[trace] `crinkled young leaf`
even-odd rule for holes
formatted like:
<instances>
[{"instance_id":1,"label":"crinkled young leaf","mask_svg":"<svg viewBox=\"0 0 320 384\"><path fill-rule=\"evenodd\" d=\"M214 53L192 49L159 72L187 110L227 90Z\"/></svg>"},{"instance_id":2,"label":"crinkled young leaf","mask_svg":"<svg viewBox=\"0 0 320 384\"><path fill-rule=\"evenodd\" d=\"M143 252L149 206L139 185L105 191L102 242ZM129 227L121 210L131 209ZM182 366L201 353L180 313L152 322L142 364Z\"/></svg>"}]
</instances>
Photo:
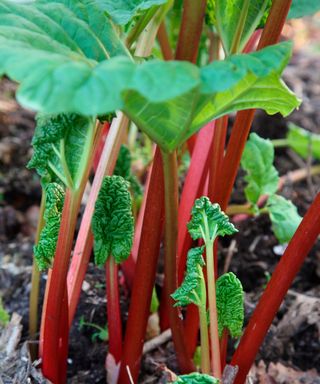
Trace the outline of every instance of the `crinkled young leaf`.
<instances>
[{"instance_id":1,"label":"crinkled young leaf","mask_svg":"<svg viewBox=\"0 0 320 384\"><path fill-rule=\"evenodd\" d=\"M107 12L111 16L115 23L122 25L127 24L138 12L146 10L154 6L164 4L168 0L116 0L118 1L110 0L91 0L91 2L95 3L101 10Z\"/></svg>"},{"instance_id":2,"label":"crinkled young leaf","mask_svg":"<svg viewBox=\"0 0 320 384\"><path fill-rule=\"evenodd\" d=\"M28 168L35 168L45 184L48 182L60 180L62 182L67 183L67 177L66 172L68 172L75 186L77 187L81 177L81 161L86 152L86 148L89 144L94 132L94 126L95 122L93 118L72 114L49 115L39 114L37 117L37 124L34 136L32 142L34 153L28 165ZM67 166L67 171L63 166L64 159Z\"/></svg>"},{"instance_id":3,"label":"crinkled young leaf","mask_svg":"<svg viewBox=\"0 0 320 384\"><path fill-rule=\"evenodd\" d=\"M241 336L242 332L244 317L244 297L242 285L239 279L231 272L224 274L217 279L216 286L217 314L218 312L218 328L219 336L221 337L224 329L227 329L232 337L237 337Z\"/></svg>"},{"instance_id":4,"label":"crinkled young leaf","mask_svg":"<svg viewBox=\"0 0 320 384\"><path fill-rule=\"evenodd\" d=\"M116 110L122 110L146 133L166 151L175 149L210 120L239 109L256 108L263 108L269 113L280 112L285 115L291 112L299 103L295 96L289 91L279 77L291 54L291 44L284 43L247 55L234 56L223 62L215 62L201 69L189 63L183 62L167 62L149 61L140 65L124 57L115 57L108 60L101 60L104 50L110 55L110 51L103 39L104 34L94 22L97 10L96 5L89 0L81 0L80 5L75 4L75 0L63 0L47 3L42 0L30 5L11 5L6 1L1 4L0 31L0 74L5 74L21 84L16 97L26 107L49 114L76 113L92 116L103 115ZM80 37L73 34L80 23ZM66 8L66 12L56 11L55 3L62 9ZM88 40L84 37L88 34Z\"/></svg>"},{"instance_id":5,"label":"crinkled young leaf","mask_svg":"<svg viewBox=\"0 0 320 384\"><path fill-rule=\"evenodd\" d=\"M237 30L241 12L244 8L245 0L215 0L215 24L223 44L225 51L230 54L234 38L236 37ZM265 12L269 0L249 0L248 10L244 25L243 32L240 39L238 50L240 53L253 32L259 24Z\"/></svg>"},{"instance_id":6,"label":"crinkled young leaf","mask_svg":"<svg viewBox=\"0 0 320 384\"><path fill-rule=\"evenodd\" d=\"M128 183L120 176L107 176L104 180L95 205L95 209L92 220L92 230L94 237L94 247L95 261L97 265L104 265L108 257L112 255L117 263L120 263L127 259L131 250L133 240L134 224L131 206L131 197L128 188Z\"/></svg>"},{"instance_id":7,"label":"crinkled young leaf","mask_svg":"<svg viewBox=\"0 0 320 384\"><path fill-rule=\"evenodd\" d=\"M289 123L289 131L287 137L289 147L292 149L305 159L311 155L314 159L320 160L320 135L318 134L312 133L292 123Z\"/></svg>"},{"instance_id":8,"label":"crinkled young leaf","mask_svg":"<svg viewBox=\"0 0 320 384\"><path fill-rule=\"evenodd\" d=\"M184 384L218 384L221 382L220 381L212 376L205 374L201 374L197 372L193 372L195 373L190 373L192 374L178 376L177 381L176 379L175 383Z\"/></svg>"},{"instance_id":9,"label":"crinkled young leaf","mask_svg":"<svg viewBox=\"0 0 320 384\"><path fill-rule=\"evenodd\" d=\"M266 208L268 209L270 217L272 224L272 229L274 233L280 244L288 243L291 239L299 225L302 219L302 217L298 214L297 207L290 201L281 196L277 195L273 195L269 197Z\"/></svg>"},{"instance_id":10,"label":"crinkled young leaf","mask_svg":"<svg viewBox=\"0 0 320 384\"><path fill-rule=\"evenodd\" d=\"M201 247L193 248L189 250L187 257L187 265L185 277L182 283L171 296L176 302L174 306L184 306L188 305L192 303L196 305L201 305L201 281L203 278L202 268L205 264L204 260L202 256L204 251L204 246Z\"/></svg>"},{"instance_id":11,"label":"crinkled young leaf","mask_svg":"<svg viewBox=\"0 0 320 384\"><path fill-rule=\"evenodd\" d=\"M210 238L212 241L215 237L220 236L231 235L238 232L234 225L229 221L229 217L222 211L218 203L212 204L207 196L203 196L202 198L196 199L191 213L192 217L190 221L187 225L189 233L194 240L201 238L205 240L206 230L206 220L208 224L208 229Z\"/></svg>"},{"instance_id":12,"label":"crinkled young leaf","mask_svg":"<svg viewBox=\"0 0 320 384\"><path fill-rule=\"evenodd\" d=\"M313 14L320 10L320 0L292 0L292 4L289 13L288 18L291 19L296 18L300 18L304 16L308 16Z\"/></svg>"},{"instance_id":13,"label":"crinkled young leaf","mask_svg":"<svg viewBox=\"0 0 320 384\"><path fill-rule=\"evenodd\" d=\"M45 188L45 197L44 226L41 232L38 244L34 246L34 256L39 269L40 270L45 270L51 266L55 253L60 227L65 194L64 190L58 183L49 183Z\"/></svg>"},{"instance_id":14,"label":"crinkled young leaf","mask_svg":"<svg viewBox=\"0 0 320 384\"><path fill-rule=\"evenodd\" d=\"M274 148L270 140L261 138L256 133L251 133L249 139L246 144L241 161L241 166L247 173L244 180L248 183L245 189L245 194L248 201L254 204L256 204L260 196L266 194L270 195L276 192L278 188L279 176L277 171L273 164L274 160Z\"/></svg>"}]
</instances>

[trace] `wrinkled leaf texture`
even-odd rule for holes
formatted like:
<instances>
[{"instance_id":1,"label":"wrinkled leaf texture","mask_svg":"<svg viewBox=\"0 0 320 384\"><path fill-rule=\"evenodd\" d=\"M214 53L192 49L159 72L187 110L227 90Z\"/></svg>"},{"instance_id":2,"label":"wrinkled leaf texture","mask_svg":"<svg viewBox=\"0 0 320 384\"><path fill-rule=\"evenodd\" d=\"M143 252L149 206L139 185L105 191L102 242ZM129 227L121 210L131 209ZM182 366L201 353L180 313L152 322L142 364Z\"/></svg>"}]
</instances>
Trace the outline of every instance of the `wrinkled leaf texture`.
<instances>
[{"instance_id":1,"label":"wrinkled leaf texture","mask_svg":"<svg viewBox=\"0 0 320 384\"><path fill-rule=\"evenodd\" d=\"M275 193L278 189L279 177L278 173L273 164L274 160L274 148L270 140L261 138L256 133L251 133L244 150L241 161L241 166L247 173L244 180L248 183L245 189L245 194L248 201L254 204L256 204L260 196L265 194L270 195Z\"/></svg>"},{"instance_id":2,"label":"wrinkled leaf texture","mask_svg":"<svg viewBox=\"0 0 320 384\"><path fill-rule=\"evenodd\" d=\"M37 123L35 133L32 142L34 152L32 157L28 164L28 168L35 168L42 179L42 184L44 185L52 181L56 181L65 182L65 177L64 169L60 158L64 157L72 180L77 185L80 181L82 169L81 168L81 159L86 151L85 147L89 144L88 142L93 133L95 121L91 118L74 114L69 114L51 115L39 114L37 117ZM59 173L64 177L59 179Z\"/></svg>"},{"instance_id":3,"label":"wrinkled leaf texture","mask_svg":"<svg viewBox=\"0 0 320 384\"><path fill-rule=\"evenodd\" d=\"M284 244L289 242L297 229L302 219L297 210L297 207L290 201L281 196L277 195L274 195L269 197L266 208L268 209L272 225L272 229L274 233L280 244Z\"/></svg>"},{"instance_id":4,"label":"wrinkled leaf texture","mask_svg":"<svg viewBox=\"0 0 320 384\"><path fill-rule=\"evenodd\" d=\"M176 302L174 306L184 306L188 305L192 303L196 305L201 305L201 280L203 277L202 268L205 264L204 260L202 256L204 251L204 246L190 249L187 256L187 264L185 277L181 285L171 296Z\"/></svg>"},{"instance_id":5,"label":"wrinkled leaf texture","mask_svg":"<svg viewBox=\"0 0 320 384\"><path fill-rule=\"evenodd\" d=\"M244 295L242 285L239 279L231 272L229 272L224 274L217 279L216 286L217 314L218 312L218 327L219 337L221 337L224 329L227 329L232 337L237 337L241 336L244 319Z\"/></svg>"},{"instance_id":6,"label":"wrinkled leaf texture","mask_svg":"<svg viewBox=\"0 0 320 384\"><path fill-rule=\"evenodd\" d=\"M190 373L192 374L178 376L178 378L175 382L175 383L184 384L219 384L220 381L212 376L205 374L201 374L197 372L193 372L195 373Z\"/></svg>"},{"instance_id":7,"label":"wrinkled leaf texture","mask_svg":"<svg viewBox=\"0 0 320 384\"><path fill-rule=\"evenodd\" d=\"M110 19L91 0L56 0L49 3L43 0L27 5L16 5L4 0L0 5L0 75L5 74L21 84L17 94L18 101L25 107L49 114L76 113L91 116L102 115L121 109L166 152L176 148L206 123L213 119L236 110L261 107L271 114L279 112L287 116L300 102L281 80L280 76L290 57L291 43L282 43L248 55L232 56L223 62L215 62L200 69L192 64L184 62L163 62L152 60L139 65L132 61L112 26Z\"/></svg>"},{"instance_id":8,"label":"wrinkled leaf texture","mask_svg":"<svg viewBox=\"0 0 320 384\"><path fill-rule=\"evenodd\" d=\"M64 190L58 183L49 183L45 188L45 197L44 226L41 232L38 244L34 246L34 256L39 270L44 270L51 267L52 261L54 257L59 233L65 194Z\"/></svg>"},{"instance_id":9,"label":"wrinkled leaf texture","mask_svg":"<svg viewBox=\"0 0 320 384\"><path fill-rule=\"evenodd\" d=\"M198 239L203 238L203 233L206 234L205 224L206 219L208 223L209 234L211 241L215 237L220 236L231 235L238 232L234 225L229 221L229 217L222 211L218 203L212 204L207 196L203 196L200 198L195 200L195 202L191 212L192 216L190 221L187 225L189 233L194 240Z\"/></svg>"},{"instance_id":10,"label":"wrinkled leaf texture","mask_svg":"<svg viewBox=\"0 0 320 384\"><path fill-rule=\"evenodd\" d=\"M94 251L96 264L101 266L105 264L109 256L114 257L116 263L120 263L127 259L130 253L133 241L134 225L131 204L131 197L128 188L128 183L120 176L107 176L104 180L95 205L95 209L92 220L92 230L94 237Z\"/></svg>"}]
</instances>

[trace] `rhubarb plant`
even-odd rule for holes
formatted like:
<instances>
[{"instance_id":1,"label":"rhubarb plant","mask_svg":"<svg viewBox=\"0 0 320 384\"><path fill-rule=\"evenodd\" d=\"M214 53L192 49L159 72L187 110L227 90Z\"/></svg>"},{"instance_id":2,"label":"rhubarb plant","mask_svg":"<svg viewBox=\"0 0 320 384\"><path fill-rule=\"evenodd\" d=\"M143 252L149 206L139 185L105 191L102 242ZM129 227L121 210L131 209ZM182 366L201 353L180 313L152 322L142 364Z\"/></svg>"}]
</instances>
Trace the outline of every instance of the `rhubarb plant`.
<instances>
[{"instance_id":1,"label":"rhubarb plant","mask_svg":"<svg viewBox=\"0 0 320 384\"><path fill-rule=\"evenodd\" d=\"M118 363L121 359L122 339L122 326L120 310L118 279L118 265L127 259L131 250L133 239L134 224L131 203L131 197L128 188L128 183L120 176L105 177L96 202L94 214L92 220L92 230L94 237L94 247L95 261L97 265L102 266L106 265L107 291L107 305L109 340L109 353Z\"/></svg>"},{"instance_id":2,"label":"rhubarb plant","mask_svg":"<svg viewBox=\"0 0 320 384\"><path fill-rule=\"evenodd\" d=\"M202 257L203 247L191 249L188 254L186 275L182 284L172 296L177 301L177 305L186 305L192 303L196 304L199 308L201 333L201 360L203 373L210 373L208 335L206 309L207 295L209 306L210 334L211 350L215 352L212 354L211 369L216 378L221 379L220 349L219 340L219 331L226 327L231 328L234 335L238 335L238 332L233 332L235 329L234 325L235 321L233 316L241 318L241 307L244 303L238 293L238 288L231 285L236 281L239 287L239 281L233 279L229 276L223 278L217 286L219 286L219 291L216 290L216 286L214 264L214 254L213 249L216 238L234 234L237 230L217 204L212 204L208 198L204 196L195 201L192 211L192 217L188 225L188 230L193 240L203 239L205 245L208 287L207 292L202 269L204 262ZM232 316L223 308L228 307L231 312L240 310L240 313L236 313ZM220 325L219 327L218 311L218 307L220 311ZM233 291L230 295L230 289L228 283ZM234 300L232 296L235 292L236 294ZM219 308L217 303L219 297Z\"/></svg>"},{"instance_id":3,"label":"rhubarb plant","mask_svg":"<svg viewBox=\"0 0 320 384\"><path fill-rule=\"evenodd\" d=\"M276 194L280 179L277 171L273 164L274 160L274 146L270 140L261 138L257 134L252 133L246 145L241 162L242 167L246 172L245 180L248 184L245 188L245 195L251 206L249 210L256 214L265 213L269 215L274 233L280 244L288 243L299 225L302 219L298 213L297 209L293 203L283 197ZM268 197L265 206L260 209L257 204L260 198L266 194Z\"/></svg>"},{"instance_id":4,"label":"rhubarb plant","mask_svg":"<svg viewBox=\"0 0 320 384\"><path fill-rule=\"evenodd\" d=\"M226 210L255 109L260 108L270 114L279 113L286 116L301 103L280 78L291 56L292 45L289 41L277 44L291 4L290 0L259 1L247 0L184 1L146 0L115 1L107 0L27 0L20 3L4 0L0 3L0 73L19 83L16 98L23 106L38 112L37 126L33 142L34 154L29 166L35 168L41 177L43 192L44 227L35 251L40 269L50 268L41 329L40 354L44 376L56 384L65 383L69 325L75 311L77 297L74 286L80 291L93 242L96 262L100 265L106 264L107 276L108 318L110 335L109 352L117 363L121 362L119 382L129 383L138 378L144 335L154 287L157 261L162 237L164 216L165 280L162 306L163 322L170 325L181 372L192 372L192 341L185 337L185 328L197 334L199 319L187 316L184 325L170 295L176 297L179 305L194 303L199 306L202 330L201 343L205 343L205 326L206 295L209 301L212 368L208 367L209 347L203 348L205 355L203 371L212 372L220 380L219 333L226 342L226 329L232 336L239 336L242 314L240 300L242 296L238 280L231 274L221 276L216 283L217 269L214 265L214 242L221 236L233 234L236 230L217 205L204 198L196 200L189 228L192 239L204 239L206 254L203 258L203 247L191 249L188 254L185 281L177 291L176 268L183 272L187 241L180 237L181 221L184 229L194 200L205 192L205 180L209 179L209 196ZM128 257L133 241L133 221L127 181L131 182L131 190L138 189L130 171L130 153L119 146L126 143L128 119L157 146L140 211L136 208L137 221L130 275L134 276L128 322L122 350L122 324L119 307L118 278L118 265ZM269 158L264 169L268 174L249 183L247 191L254 207L263 193L271 194L265 208L269 210L277 237L288 240L288 233L282 229L286 217L292 224L297 216L282 198L274 194L277 175ZM91 172L93 159L101 142L101 124L106 118L112 120L107 138L95 167L95 175L72 258L73 238L83 193ZM182 198L179 208L179 190L176 151L184 148L186 143L192 157L185 187L190 193ZM306 13L318 10L317 2L293 0L290 17L300 17L302 7ZM180 377L183 382L218 382L212 377L194 374ZM227 115L234 112L238 114L226 149ZM206 53L208 44L211 51L222 42L226 58L221 61L218 48L213 56ZM253 31L264 27L257 51L249 53L260 34ZM204 261L206 265L208 284L207 289L203 277ZM207 8L209 29L203 28ZM161 49L153 49L156 35ZM115 177L103 179L107 175L112 175L117 158ZM235 302L239 304L232 314L228 312ZM196 193L190 195L196 178ZM204 53L199 60L199 45ZM178 210L183 218L178 224Z\"/></svg>"}]
</instances>

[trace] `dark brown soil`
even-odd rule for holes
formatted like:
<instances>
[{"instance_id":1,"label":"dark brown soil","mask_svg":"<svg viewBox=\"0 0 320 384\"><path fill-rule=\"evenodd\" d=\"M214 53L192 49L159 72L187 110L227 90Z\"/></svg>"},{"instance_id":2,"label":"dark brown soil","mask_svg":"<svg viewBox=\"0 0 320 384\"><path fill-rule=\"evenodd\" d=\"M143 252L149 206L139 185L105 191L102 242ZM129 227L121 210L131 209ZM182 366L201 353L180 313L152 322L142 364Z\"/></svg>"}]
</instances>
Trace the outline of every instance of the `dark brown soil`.
<instances>
[{"instance_id":1,"label":"dark brown soil","mask_svg":"<svg viewBox=\"0 0 320 384\"><path fill-rule=\"evenodd\" d=\"M28 313L28 298L30 286L33 241L37 219L40 196L39 180L35 173L26 169L25 165L30 157L30 143L34 130L33 114L23 110L13 101L14 85L6 80L2 80L0 87L0 287L0 295L3 299L6 310L10 313L17 312L22 316L23 333L22 342L27 339ZM320 286L320 242L313 249L297 277L270 330L257 359L266 362L279 362L286 366L294 367L302 371L316 368L320 371L320 335L319 324L312 322L312 311L306 312L303 306L296 305L297 298L319 298ZM90 265L75 322L71 330L68 373L68 383L105 383L105 374L104 365L107 348L104 342L92 339L94 329L90 327L79 328L80 317L83 316L86 321L105 327L107 322L106 315L105 282L104 272ZM251 314L265 286L268 277L273 271L280 258L281 250L272 232L268 217L249 218L238 225L239 233L235 238L235 249L233 253L230 269L235 272L242 282L246 293L246 317ZM297 55L287 70L286 78L291 87L305 100L300 109L285 120L279 116L267 117L260 111L257 115L252 129L262 136L273 139L285 136L288 121L292 121L312 131L320 133L320 84L319 80L320 64L318 56ZM172 343L170 342L144 357L139 383L157 383L161 382L163 364L175 371L176 365ZM307 181L286 185L281 194L290 199L296 204L301 215L305 213L320 185L320 177L315 177ZM278 150L276 160L276 165L280 175L301 167L301 160L288 150ZM284 339L278 330L284 325L282 319L289 319L293 310L302 320L297 322ZM226 255L230 252L231 242L226 239L220 243L220 264L222 269ZM242 180L238 178L232 202L244 202ZM128 306L128 293L123 287L121 304L125 322ZM42 275L41 290L43 296L46 276ZM158 282L164 279L159 271ZM230 351L234 348L230 343Z\"/></svg>"}]
</instances>

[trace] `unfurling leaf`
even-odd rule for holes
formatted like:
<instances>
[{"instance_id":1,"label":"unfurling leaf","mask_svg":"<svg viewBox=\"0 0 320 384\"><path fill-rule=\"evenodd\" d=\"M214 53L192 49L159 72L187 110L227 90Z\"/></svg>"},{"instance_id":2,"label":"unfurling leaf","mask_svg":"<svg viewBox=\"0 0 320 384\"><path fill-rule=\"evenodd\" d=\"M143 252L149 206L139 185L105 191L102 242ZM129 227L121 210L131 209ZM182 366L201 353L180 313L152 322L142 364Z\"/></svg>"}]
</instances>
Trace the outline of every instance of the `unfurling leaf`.
<instances>
[{"instance_id":1,"label":"unfurling leaf","mask_svg":"<svg viewBox=\"0 0 320 384\"><path fill-rule=\"evenodd\" d=\"M310 155L315 159L320 160L320 135L318 134L312 133L292 123L289 123L289 131L287 137L289 147L306 160Z\"/></svg>"},{"instance_id":2,"label":"unfurling leaf","mask_svg":"<svg viewBox=\"0 0 320 384\"><path fill-rule=\"evenodd\" d=\"M245 179L248 184L245 189L245 194L248 201L254 204L256 204L260 196L266 194L270 195L276 192L278 188L279 178L278 173L273 164L274 158L274 148L270 140L264 139L260 137L256 134L252 133L246 145L241 161L241 166L247 173Z\"/></svg>"},{"instance_id":3,"label":"unfurling leaf","mask_svg":"<svg viewBox=\"0 0 320 384\"><path fill-rule=\"evenodd\" d=\"M201 374L197 372L193 372L195 373L190 373L192 374L178 376L177 381L176 379L175 383L184 384L219 384L220 382L219 380L209 375L205 374Z\"/></svg>"},{"instance_id":4,"label":"unfurling leaf","mask_svg":"<svg viewBox=\"0 0 320 384\"><path fill-rule=\"evenodd\" d=\"M227 329L232 337L241 337L244 318L244 295L242 285L239 279L232 272L228 272L219 277L216 283L216 298L217 302L218 324L219 337L221 337L224 329Z\"/></svg>"},{"instance_id":5,"label":"unfurling leaf","mask_svg":"<svg viewBox=\"0 0 320 384\"><path fill-rule=\"evenodd\" d=\"M131 197L128 188L128 183L120 176L107 176L104 180L95 205L95 209L92 221L92 230L94 237L94 251L96 264L100 265L104 265L108 257L112 255L117 263L121 263L129 256L133 241L134 225L131 206Z\"/></svg>"},{"instance_id":6,"label":"unfurling leaf","mask_svg":"<svg viewBox=\"0 0 320 384\"><path fill-rule=\"evenodd\" d=\"M281 196L277 195L274 195L269 197L266 207L269 213L272 224L272 229L280 244L286 243L290 241L293 235L301 222L302 218L298 213L296 206L290 201Z\"/></svg>"},{"instance_id":7,"label":"unfurling leaf","mask_svg":"<svg viewBox=\"0 0 320 384\"><path fill-rule=\"evenodd\" d=\"M238 39L238 47L237 52L243 51L242 50L252 34L259 24L263 16L269 1L270 0L215 0L214 14L215 24L223 44L225 50L227 54L231 53L234 39ZM238 27L239 23L243 23L243 29L240 37L238 36L239 32ZM246 14L241 14L243 10ZM241 20L243 16L244 20Z\"/></svg>"},{"instance_id":8,"label":"unfurling leaf","mask_svg":"<svg viewBox=\"0 0 320 384\"><path fill-rule=\"evenodd\" d=\"M44 270L50 267L54 258L60 227L65 193L62 187L56 183L50 183L45 186L45 197L44 226L41 232L38 244L34 246L34 256L38 266L39 270Z\"/></svg>"},{"instance_id":9,"label":"unfurling leaf","mask_svg":"<svg viewBox=\"0 0 320 384\"><path fill-rule=\"evenodd\" d=\"M78 186L83 170L81 169L82 159L86 154L86 147L90 145L90 140L94 134L94 119L74 114L48 115L39 114L37 117L37 124L32 143L34 150L33 156L27 166L29 168L35 168L42 179L44 186L49 182L62 182L69 187Z\"/></svg>"},{"instance_id":10,"label":"unfurling leaf","mask_svg":"<svg viewBox=\"0 0 320 384\"><path fill-rule=\"evenodd\" d=\"M190 221L187 226L189 232L191 236L194 240L201 238L205 240L204 236L207 234L211 240L216 237L219 236L231 235L238 232L232 223L230 223L229 218L220 208L219 204L212 204L208 197L203 196L195 201L191 214L193 215Z\"/></svg>"},{"instance_id":11,"label":"unfurling leaf","mask_svg":"<svg viewBox=\"0 0 320 384\"><path fill-rule=\"evenodd\" d=\"M171 296L176 302L175 306L185 306L192 303L196 305L201 305L201 280L203 279L203 275L202 268L205 264L204 260L202 256L204 250L204 246L201 247L193 248L189 250L187 257L187 263L186 274L184 279L181 285Z\"/></svg>"}]
</instances>

